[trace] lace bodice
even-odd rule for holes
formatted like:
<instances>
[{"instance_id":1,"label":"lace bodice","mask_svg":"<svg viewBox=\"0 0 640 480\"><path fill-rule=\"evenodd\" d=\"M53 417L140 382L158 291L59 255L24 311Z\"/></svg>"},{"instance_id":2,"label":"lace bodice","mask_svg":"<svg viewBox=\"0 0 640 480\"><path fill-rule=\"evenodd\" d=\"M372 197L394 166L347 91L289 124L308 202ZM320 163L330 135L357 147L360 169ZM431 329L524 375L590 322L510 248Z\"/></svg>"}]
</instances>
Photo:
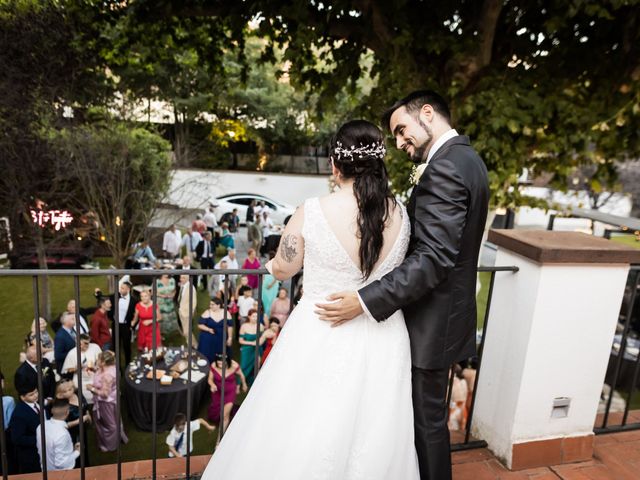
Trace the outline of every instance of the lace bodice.
<instances>
[{"instance_id":1,"label":"lace bodice","mask_svg":"<svg viewBox=\"0 0 640 480\"><path fill-rule=\"evenodd\" d=\"M329 293L348 290L356 290L371 282L380 278L400 264L404 260L409 243L410 233L410 228L408 216L404 206L400 204L402 220L402 226L391 250L367 280L363 281L361 271L339 241L329 225L320 206L319 198L315 197L305 201L304 208L304 222L302 233L305 242L304 263L304 297L315 299L325 298Z\"/></svg>"}]
</instances>

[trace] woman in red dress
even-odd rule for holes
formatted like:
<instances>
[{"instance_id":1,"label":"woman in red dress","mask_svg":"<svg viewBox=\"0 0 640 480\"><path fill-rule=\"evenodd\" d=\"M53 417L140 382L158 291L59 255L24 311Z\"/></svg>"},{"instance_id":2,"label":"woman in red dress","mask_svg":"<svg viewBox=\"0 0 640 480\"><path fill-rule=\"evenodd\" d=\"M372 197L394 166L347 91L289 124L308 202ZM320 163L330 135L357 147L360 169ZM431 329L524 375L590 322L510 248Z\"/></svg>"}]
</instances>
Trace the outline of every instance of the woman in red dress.
<instances>
[{"instance_id":1,"label":"woman in red dress","mask_svg":"<svg viewBox=\"0 0 640 480\"><path fill-rule=\"evenodd\" d=\"M139 323L139 326L137 339L138 351L141 352L146 349L151 350L153 346L153 310L154 306L151 300L151 295L149 291L145 289L140 296L140 301L136 304L134 318L132 322L132 329ZM160 347L162 344L161 340L160 327L158 323L162 319L159 306L156 303L156 326L155 331L156 343L156 347Z\"/></svg>"},{"instance_id":2,"label":"woman in red dress","mask_svg":"<svg viewBox=\"0 0 640 480\"><path fill-rule=\"evenodd\" d=\"M264 331L263 336L266 338L265 347L261 360L261 364L263 364L268 356L276 341L280 331L280 319L274 317L269 320L269 328Z\"/></svg>"}]
</instances>

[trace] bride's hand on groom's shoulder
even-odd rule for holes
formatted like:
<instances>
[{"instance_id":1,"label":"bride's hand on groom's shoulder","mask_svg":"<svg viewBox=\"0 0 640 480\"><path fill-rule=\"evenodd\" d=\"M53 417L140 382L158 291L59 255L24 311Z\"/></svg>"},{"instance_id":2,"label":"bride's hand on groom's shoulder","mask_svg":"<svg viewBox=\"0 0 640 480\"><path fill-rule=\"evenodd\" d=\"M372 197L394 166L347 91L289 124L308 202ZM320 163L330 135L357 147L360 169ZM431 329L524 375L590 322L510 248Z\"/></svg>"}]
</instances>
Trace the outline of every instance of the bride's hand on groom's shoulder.
<instances>
[{"instance_id":1,"label":"bride's hand on groom's shoulder","mask_svg":"<svg viewBox=\"0 0 640 480\"><path fill-rule=\"evenodd\" d=\"M328 301L334 303L315 304L316 309L315 312L319 317L320 320L330 322L332 327L337 327L363 313L363 309L359 299L357 293L352 291L340 292L332 294L327 297Z\"/></svg>"}]
</instances>

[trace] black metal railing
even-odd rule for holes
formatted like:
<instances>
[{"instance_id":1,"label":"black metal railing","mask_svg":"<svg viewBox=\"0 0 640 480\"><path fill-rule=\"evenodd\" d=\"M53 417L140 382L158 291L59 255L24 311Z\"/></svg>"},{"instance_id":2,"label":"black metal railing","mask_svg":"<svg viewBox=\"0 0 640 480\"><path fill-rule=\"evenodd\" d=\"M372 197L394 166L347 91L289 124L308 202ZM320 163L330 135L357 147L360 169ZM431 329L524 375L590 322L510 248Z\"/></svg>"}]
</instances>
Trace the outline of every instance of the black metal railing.
<instances>
[{"instance_id":1,"label":"black metal railing","mask_svg":"<svg viewBox=\"0 0 640 480\"><path fill-rule=\"evenodd\" d=\"M640 395L637 391L640 369L640 310L640 265L633 265L630 269L625 293L619 319L617 333L613 344L605 381L609 386L608 396L603 393L604 412L594 428L595 434L610 433L640 429L640 418L633 422L629 422L629 415L633 403L640 407ZM621 416L612 410L614 396L618 389L626 392L624 409Z\"/></svg>"},{"instance_id":2,"label":"black metal railing","mask_svg":"<svg viewBox=\"0 0 640 480\"><path fill-rule=\"evenodd\" d=\"M0 277L31 277L34 313L36 319L35 338L37 357L37 382L41 437L36 440L40 442L42 461L42 479L47 480L45 405L43 395L42 340L38 323L40 316L40 278L45 277L72 277L76 306L75 317L77 366L76 371L78 385L77 390L80 412L79 430L80 456L79 479L84 480L86 475L85 440L85 428L83 420L82 362L80 340L81 329L80 318L80 277L106 277L112 279L115 286L113 313L112 347L115 351L116 397L116 435L118 442L116 453L116 479L122 479L122 448L121 361L120 328L124 328L119 318L118 285L123 275L149 277L151 281L152 323L151 376L152 380L151 429L151 478L157 479L157 400L158 392L157 369L157 341L156 332L159 327L157 315L158 296L156 280L163 275L178 276L189 275L189 309L187 337L187 363L186 448L184 478L192 478L191 465L191 430L193 385L192 380L192 368L194 353L192 336L194 305L194 282L200 276L224 275L223 302L222 354L225 359L228 353L227 343L228 337L227 322L230 318L228 304L231 297L231 277L242 275L257 275L259 280L257 292L258 308L258 326L263 318L262 288L263 276L268 273L265 269L253 270L241 269L207 270L201 269L113 270L0 270ZM479 267L477 272L490 272L490 280L481 337L478 349L477 366L471 402L465 427L464 440L451 446L453 451L486 447L484 440L471 439L470 435L478 381L480 377L483 353L487 330L495 277L498 272L517 272L519 268L512 266L499 267ZM4 427L3 408L0 408L0 453L3 479L8 479L9 463L6 432ZM225 383L227 364L224 360L221 365L220 405L219 438L224 434ZM254 351L254 376L259 373L261 356L260 347L260 328L256 326L256 345ZM295 305L301 273L292 278L290 287L291 309ZM447 400L449 405L451 393L450 387ZM0 400L4 396L0 385Z\"/></svg>"}]
</instances>

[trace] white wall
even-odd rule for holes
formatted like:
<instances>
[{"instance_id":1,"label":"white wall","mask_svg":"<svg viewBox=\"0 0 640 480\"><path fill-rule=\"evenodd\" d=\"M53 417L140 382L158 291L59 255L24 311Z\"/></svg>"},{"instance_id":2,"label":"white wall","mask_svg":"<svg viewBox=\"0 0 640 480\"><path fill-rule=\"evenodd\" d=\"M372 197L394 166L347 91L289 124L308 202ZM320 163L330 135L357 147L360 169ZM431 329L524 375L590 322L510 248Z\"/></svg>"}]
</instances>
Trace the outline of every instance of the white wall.
<instances>
[{"instance_id":1,"label":"white wall","mask_svg":"<svg viewBox=\"0 0 640 480\"><path fill-rule=\"evenodd\" d=\"M167 197L163 202L183 208L195 209L205 207L210 199L226 194L239 193L251 193L264 195L278 201L296 206L302 203L309 197L325 195L329 192L329 176L319 175L303 175L257 172L218 171L191 169L176 169L173 174L171 185Z\"/></svg>"},{"instance_id":2,"label":"white wall","mask_svg":"<svg viewBox=\"0 0 640 480\"><path fill-rule=\"evenodd\" d=\"M473 423L474 434L487 441L492 451L510 466L513 443L587 434L592 433L629 265L592 264L588 265L562 264L538 264L499 247L496 262L500 265L516 265L521 269L516 274L497 273L487 331ZM553 399L558 397L571 397L570 414L565 418L551 418Z\"/></svg>"}]
</instances>

